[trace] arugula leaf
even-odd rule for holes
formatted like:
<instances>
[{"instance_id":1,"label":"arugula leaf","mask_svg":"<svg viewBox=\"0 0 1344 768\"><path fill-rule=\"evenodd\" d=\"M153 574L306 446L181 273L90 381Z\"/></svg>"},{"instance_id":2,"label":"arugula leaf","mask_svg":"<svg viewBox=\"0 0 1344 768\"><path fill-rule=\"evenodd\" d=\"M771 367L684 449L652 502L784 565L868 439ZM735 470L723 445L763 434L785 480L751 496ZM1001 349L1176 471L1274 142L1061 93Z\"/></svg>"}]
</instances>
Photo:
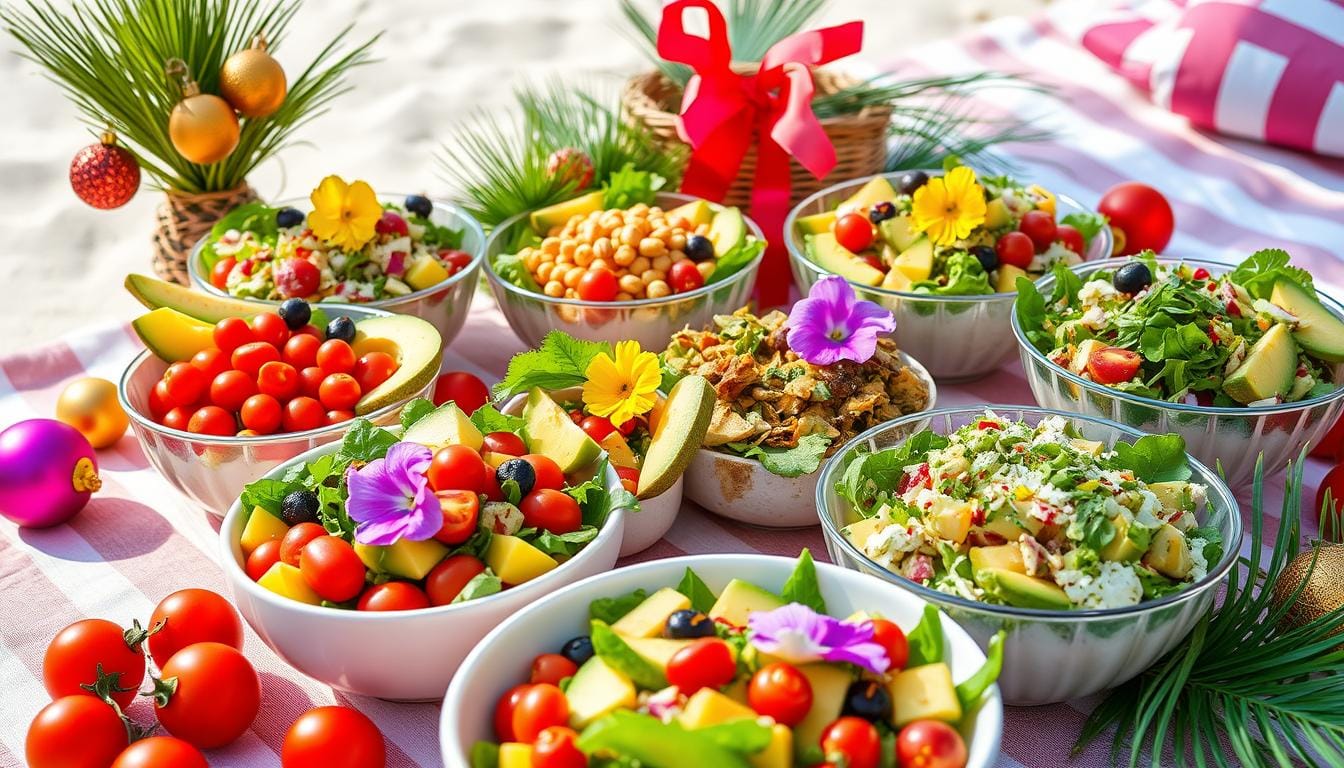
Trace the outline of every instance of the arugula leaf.
<instances>
[{"instance_id":1,"label":"arugula leaf","mask_svg":"<svg viewBox=\"0 0 1344 768\"><path fill-rule=\"evenodd\" d=\"M591 526L581 526L578 530L556 535L550 531L542 530L530 541L534 546L550 555L574 556L583 546L596 538L598 534L598 528Z\"/></svg>"},{"instance_id":2,"label":"arugula leaf","mask_svg":"<svg viewBox=\"0 0 1344 768\"><path fill-rule=\"evenodd\" d=\"M949 439L927 429L913 435L898 446L868 454L860 454L847 467L836 486L837 493L856 507L867 507L879 499L892 494L899 482L905 468L926 461L929 452L949 446Z\"/></svg>"},{"instance_id":3,"label":"arugula leaf","mask_svg":"<svg viewBox=\"0 0 1344 768\"><path fill-rule=\"evenodd\" d=\"M1173 433L1164 435L1145 435L1131 444L1119 440L1113 447L1115 455L1111 462L1116 468L1129 469L1141 480L1146 483L1188 480L1192 473L1187 461L1184 438Z\"/></svg>"},{"instance_id":4,"label":"arugula leaf","mask_svg":"<svg viewBox=\"0 0 1344 768\"><path fill-rule=\"evenodd\" d=\"M282 500L290 491L295 490L295 481L288 481L262 478L245 485L241 495L241 504L244 509L249 510L259 507L278 517L280 513Z\"/></svg>"},{"instance_id":5,"label":"arugula leaf","mask_svg":"<svg viewBox=\"0 0 1344 768\"><path fill-rule=\"evenodd\" d=\"M1063 217L1059 223L1073 226L1083 236L1085 249L1090 246L1092 239L1098 234L1108 221L1107 217L1102 214L1091 212L1074 212Z\"/></svg>"},{"instance_id":6,"label":"arugula leaf","mask_svg":"<svg viewBox=\"0 0 1344 768\"><path fill-rule=\"evenodd\" d=\"M1312 277L1309 272L1300 268L1289 266L1290 255L1281 249L1264 249L1252 254L1227 276L1233 283L1242 287L1253 298L1268 299L1277 280L1286 280L1297 284L1313 297L1316 295Z\"/></svg>"},{"instance_id":7,"label":"arugula leaf","mask_svg":"<svg viewBox=\"0 0 1344 768\"><path fill-rule=\"evenodd\" d=\"M579 485L570 487L565 491L580 504L583 524L601 528L612 512L620 508L634 514L639 511L639 502L634 495L622 487L608 491L604 484L609 466L609 459L604 456L600 462L593 477Z\"/></svg>"},{"instance_id":8,"label":"arugula leaf","mask_svg":"<svg viewBox=\"0 0 1344 768\"><path fill-rule=\"evenodd\" d=\"M964 712L977 704L985 693L994 683L1001 673L1004 653L1003 649L1006 633L1002 629L989 640L985 663L970 677L956 686L956 692Z\"/></svg>"},{"instance_id":9,"label":"arugula leaf","mask_svg":"<svg viewBox=\"0 0 1344 768\"><path fill-rule=\"evenodd\" d=\"M397 436L385 429L375 426L366 419L360 419L354 423L343 439L340 451L347 458L366 462L385 457L388 448L398 442Z\"/></svg>"},{"instance_id":10,"label":"arugula leaf","mask_svg":"<svg viewBox=\"0 0 1344 768\"><path fill-rule=\"evenodd\" d=\"M826 614L826 604L819 585L814 561L808 548L803 548L793 570L781 589L781 598L787 603L797 603L805 606L820 614Z\"/></svg>"},{"instance_id":11,"label":"arugula leaf","mask_svg":"<svg viewBox=\"0 0 1344 768\"><path fill-rule=\"evenodd\" d=\"M559 330L551 330L543 340L539 348L515 355L510 361L506 375L494 388L494 395L500 399L537 387L550 390L559 389L581 385L586 379L587 367L596 356L603 353L612 354L611 345L604 342L594 342L577 339Z\"/></svg>"},{"instance_id":12,"label":"arugula leaf","mask_svg":"<svg viewBox=\"0 0 1344 768\"><path fill-rule=\"evenodd\" d=\"M660 175L647 171L636 170L634 163L626 163L622 168L611 173L602 186L604 194L603 203L606 209L616 208L625 209L639 203L651 205L655 202L656 192L664 186L667 180Z\"/></svg>"},{"instance_id":13,"label":"arugula leaf","mask_svg":"<svg viewBox=\"0 0 1344 768\"><path fill-rule=\"evenodd\" d=\"M403 432L432 412L436 409L431 400L424 398L415 398L404 406L400 416L400 421Z\"/></svg>"},{"instance_id":14,"label":"arugula leaf","mask_svg":"<svg viewBox=\"0 0 1344 768\"><path fill-rule=\"evenodd\" d=\"M638 589L623 596L615 597L599 598L591 602L589 608L590 619L597 620L610 624L614 623L627 614L645 600L649 596L645 589Z\"/></svg>"},{"instance_id":15,"label":"arugula leaf","mask_svg":"<svg viewBox=\"0 0 1344 768\"><path fill-rule=\"evenodd\" d=\"M767 471L783 477L794 477L815 472L820 466L831 443L831 438L821 434L814 433L802 437L794 448L776 448L747 443L730 443L724 446L744 457L759 459Z\"/></svg>"},{"instance_id":16,"label":"arugula leaf","mask_svg":"<svg viewBox=\"0 0 1344 768\"><path fill-rule=\"evenodd\" d=\"M591 621L590 637L595 653L612 668L624 674L639 688L656 691L666 687L668 682L663 672L656 666L635 651L603 621L595 619Z\"/></svg>"},{"instance_id":17,"label":"arugula leaf","mask_svg":"<svg viewBox=\"0 0 1344 768\"><path fill-rule=\"evenodd\" d=\"M920 623L907 636L909 654L906 668L941 662L944 654L944 640L939 609L926 603Z\"/></svg>"},{"instance_id":18,"label":"arugula leaf","mask_svg":"<svg viewBox=\"0 0 1344 768\"><path fill-rule=\"evenodd\" d=\"M1052 271L1055 281L1051 301L1057 303L1062 301L1071 306L1078 306L1078 296L1083 284L1081 277L1061 261L1053 266Z\"/></svg>"},{"instance_id":19,"label":"arugula leaf","mask_svg":"<svg viewBox=\"0 0 1344 768\"><path fill-rule=\"evenodd\" d=\"M766 248L766 243L754 237L748 237L719 257L715 268L706 281L706 285L717 283L727 279L752 263Z\"/></svg>"},{"instance_id":20,"label":"arugula leaf","mask_svg":"<svg viewBox=\"0 0 1344 768\"><path fill-rule=\"evenodd\" d=\"M469 417L471 421L483 435L492 432L503 432L518 433L523 429L525 422L522 417L506 415L497 410L493 404L485 403L475 410Z\"/></svg>"},{"instance_id":21,"label":"arugula leaf","mask_svg":"<svg viewBox=\"0 0 1344 768\"><path fill-rule=\"evenodd\" d=\"M498 768L500 747L494 743L486 741L478 741L473 744L470 754L470 760L471 768Z\"/></svg>"},{"instance_id":22,"label":"arugula leaf","mask_svg":"<svg viewBox=\"0 0 1344 768\"><path fill-rule=\"evenodd\" d=\"M707 613L713 606L717 599L714 594L703 581L692 569L687 567L683 577L676 590L691 600L691 606L695 610Z\"/></svg>"},{"instance_id":23,"label":"arugula leaf","mask_svg":"<svg viewBox=\"0 0 1344 768\"><path fill-rule=\"evenodd\" d=\"M453 604L483 597L501 592L503 586L501 580L491 569L487 569L477 574L465 584L460 592L451 602Z\"/></svg>"}]
</instances>

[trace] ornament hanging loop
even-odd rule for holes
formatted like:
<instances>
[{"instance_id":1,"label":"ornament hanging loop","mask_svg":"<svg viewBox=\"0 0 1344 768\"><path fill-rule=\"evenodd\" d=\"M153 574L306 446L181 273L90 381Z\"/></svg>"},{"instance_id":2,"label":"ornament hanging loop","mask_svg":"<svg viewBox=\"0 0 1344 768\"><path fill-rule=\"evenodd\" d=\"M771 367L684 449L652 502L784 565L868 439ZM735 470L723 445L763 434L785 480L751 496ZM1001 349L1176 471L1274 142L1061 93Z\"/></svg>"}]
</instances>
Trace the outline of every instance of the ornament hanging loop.
<instances>
[{"instance_id":1,"label":"ornament hanging loop","mask_svg":"<svg viewBox=\"0 0 1344 768\"><path fill-rule=\"evenodd\" d=\"M182 99L200 94L199 86L191 76L189 67L184 60L174 57L165 61L165 73L168 78L176 83L181 90Z\"/></svg>"},{"instance_id":2,"label":"ornament hanging loop","mask_svg":"<svg viewBox=\"0 0 1344 768\"><path fill-rule=\"evenodd\" d=\"M256 35L252 38L251 49L258 50L264 52L268 52L268 41L265 35L264 31L258 31Z\"/></svg>"}]
</instances>

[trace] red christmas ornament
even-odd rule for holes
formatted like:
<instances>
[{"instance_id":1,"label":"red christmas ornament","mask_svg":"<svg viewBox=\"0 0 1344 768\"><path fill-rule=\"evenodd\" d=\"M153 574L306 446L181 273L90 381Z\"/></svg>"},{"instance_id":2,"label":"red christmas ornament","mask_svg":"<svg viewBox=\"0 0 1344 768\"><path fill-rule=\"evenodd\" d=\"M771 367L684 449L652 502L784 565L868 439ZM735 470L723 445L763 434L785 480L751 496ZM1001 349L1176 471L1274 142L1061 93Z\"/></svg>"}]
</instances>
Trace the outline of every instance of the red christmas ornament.
<instances>
[{"instance_id":1,"label":"red christmas ornament","mask_svg":"<svg viewBox=\"0 0 1344 768\"><path fill-rule=\"evenodd\" d=\"M564 181L576 181L575 191L585 190L591 184L594 174L594 165L588 155L577 148L565 147L554 152L548 157L547 166L547 173L553 176L558 176Z\"/></svg>"},{"instance_id":2,"label":"red christmas ornament","mask_svg":"<svg viewBox=\"0 0 1344 768\"><path fill-rule=\"evenodd\" d=\"M77 196L87 204L98 209L114 209L126 204L137 192L140 182L141 172L136 158L126 149L116 145L116 137L110 130L103 134L99 143L90 145L80 150L72 161L69 172L70 183Z\"/></svg>"}]
</instances>

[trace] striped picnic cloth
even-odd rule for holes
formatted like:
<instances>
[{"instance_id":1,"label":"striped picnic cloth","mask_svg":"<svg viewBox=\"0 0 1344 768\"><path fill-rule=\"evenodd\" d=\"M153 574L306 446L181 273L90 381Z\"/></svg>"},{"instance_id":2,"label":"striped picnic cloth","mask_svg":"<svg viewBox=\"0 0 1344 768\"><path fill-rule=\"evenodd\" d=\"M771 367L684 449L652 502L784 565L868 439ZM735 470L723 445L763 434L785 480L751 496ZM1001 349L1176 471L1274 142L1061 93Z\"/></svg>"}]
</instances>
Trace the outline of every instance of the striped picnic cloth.
<instances>
[{"instance_id":1,"label":"striped picnic cloth","mask_svg":"<svg viewBox=\"0 0 1344 768\"><path fill-rule=\"evenodd\" d=\"M949 72L991 69L1021 72L1057 88L1055 97L1012 91L989 93L976 106L990 114L1013 115L1059 131L1053 142L1010 149L1024 176L1091 206L1109 185L1134 177L1159 186L1174 204L1179 227L1171 251L1233 261L1261 247L1285 247L1324 284L1344 285L1344 266L1331 250L1344 240L1344 161L1321 159L1196 132L1177 117L1154 106L1046 18L995 22L972 37L925 46L917 59L893 60L891 70ZM21 766L27 723L48 700L40 680L45 643L62 627L83 617L103 617L128 625L132 619L146 621L156 601L186 586L225 590L216 558L218 520L183 500L151 468L130 436L99 455L105 487L72 523L49 530L22 530L0 519L0 762L0 766ZM353 705L370 716L386 736L390 766L439 766L436 705L399 704L339 694L284 665L249 629L244 650L263 676L263 710L242 740L207 755L214 767L275 765L288 724L309 707L333 703ZM51 414L60 389L72 378L90 375L116 380L140 346L127 326L95 329L31 351L0 358L0 425ZM1106 747L1095 746L1070 762L1069 750L1095 699L1051 706L1008 710L1000 765L1040 768L1109 766ZM631 560L717 552L760 552L793 557L804 546L823 558L826 549L819 530L771 532L730 523L688 505L667 538ZM511 355L523 349L487 296L480 295L468 325L445 355L444 370L468 370L492 381L502 373ZM1019 364L1013 363L979 382L941 387L940 405L1033 402ZM1315 460L1307 468L1308 487L1313 489L1327 467ZM128 712L144 723L152 720L151 708L139 701ZM1278 492L1269 499L1269 535L1277 530Z\"/></svg>"}]
</instances>

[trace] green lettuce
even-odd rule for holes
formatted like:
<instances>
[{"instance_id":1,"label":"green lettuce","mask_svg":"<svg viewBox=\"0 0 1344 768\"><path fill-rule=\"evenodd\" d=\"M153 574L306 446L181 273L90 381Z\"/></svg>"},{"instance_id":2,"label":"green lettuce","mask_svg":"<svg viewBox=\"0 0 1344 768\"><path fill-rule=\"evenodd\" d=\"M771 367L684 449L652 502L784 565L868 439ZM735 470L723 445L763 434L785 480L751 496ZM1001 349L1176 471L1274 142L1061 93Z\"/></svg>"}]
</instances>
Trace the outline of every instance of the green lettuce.
<instances>
[{"instance_id":1,"label":"green lettuce","mask_svg":"<svg viewBox=\"0 0 1344 768\"><path fill-rule=\"evenodd\" d=\"M800 439L797 445L791 448L778 448L749 443L730 443L723 447L741 456L760 460L766 470L781 477L794 477L815 472L820 466L831 443L831 438L820 434L809 434Z\"/></svg>"}]
</instances>

